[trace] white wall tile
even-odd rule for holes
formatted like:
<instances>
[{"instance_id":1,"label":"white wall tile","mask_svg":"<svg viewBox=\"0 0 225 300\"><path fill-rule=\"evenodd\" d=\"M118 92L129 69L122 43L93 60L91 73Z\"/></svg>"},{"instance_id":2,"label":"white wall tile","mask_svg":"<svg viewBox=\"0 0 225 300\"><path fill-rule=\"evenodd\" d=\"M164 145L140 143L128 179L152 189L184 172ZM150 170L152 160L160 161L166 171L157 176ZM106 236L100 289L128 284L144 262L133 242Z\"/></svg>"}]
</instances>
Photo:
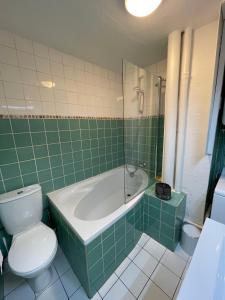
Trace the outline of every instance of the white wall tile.
<instances>
[{"instance_id":1,"label":"white wall tile","mask_svg":"<svg viewBox=\"0 0 225 300\"><path fill-rule=\"evenodd\" d=\"M42 114L47 115L56 115L55 108L55 103L53 102L42 102Z\"/></svg>"},{"instance_id":2,"label":"white wall tile","mask_svg":"<svg viewBox=\"0 0 225 300\"><path fill-rule=\"evenodd\" d=\"M42 44L35 42L33 43L34 53L34 54L40 57L41 57L49 59L49 54L48 47L47 47Z\"/></svg>"},{"instance_id":3,"label":"white wall tile","mask_svg":"<svg viewBox=\"0 0 225 300\"><path fill-rule=\"evenodd\" d=\"M50 64L48 59L36 56L35 55L35 59L37 71L45 73L48 73L49 75L50 71Z\"/></svg>"},{"instance_id":4,"label":"white wall tile","mask_svg":"<svg viewBox=\"0 0 225 300\"><path fill-rule=\"evenodd\" d=\"M3 85L3 81L0 81L0 99L4 99L5 97L4 89Z\"/></svg>"},{"instance_id":5,"label":"white wall tile","mask_svg":"<svg viewBox=\"0 0 225 300\"><path fill-rule=\"evenodd\" d=\"M0 30L0 44L3 45L10 47L15 48L14 37L12 33L2 30Z\"/></svg>"},{"instance_id":6,"label":"white wall tile","mask_svg":"<svg viewBox=\"0 0 225 300\"><path fill-rule=\"evenodd\" d=\"M38 43L9 33L0 31L0 80L7 82L7 97L13 104L16 99L25 98L25 111L30 112L50 114L52 108L52 114L91 116L112 117L121 116L122 105L116 102L116 98L122 95L122 85L117 83L118 78L121 78L121 74L117 74L112 71L105 69L54 49L50 49L44 45ZM44 109L42 102L45 102L48 108ZM10 111L15 111L11 106ZM17 111L21 113L22 108ZM16 46L13 50L14 42ZM12 89L9 88L11 83ZM22 107L22 102L19 107Z\"/></svg>"},{"instance_id":7,"label":"white wall tile","mask_svg":"<svg viewBox=\"0 0 225 300\"><path fill-rule=\"evenodd\" d=\"M54 76L55 75L63 77L64 75L63 64L54 62L51 62L51 72Z\"/></svg>"},{"instance_id":8,"label":"white wall tile","mask_svg":"<svg viewBox=\"0 0 225 300\"><path fill-rule=\"evenodd\" d=\"M20 71L18 67L5 64L1 64L0 67L0 73L1 79L6 80L4 81L21 82L21 78Z\"/></svg>"},{"instance_id":9,"label":"white wall tile","mask_svg":"<svg viewBox=\"0 0 225 300\"><path fill-rule=\"evenodd\" d=\"M21 84L17 83L8 82L4 82L5 94L6 98L23 99L24 99L23 86Z\"/></svg>"},{"instance_id":10,"label":"white wall tile","mask_svg":"<svg viewBox=\"0 0 225 300\"><path fill-rule=\"evenodd\" d=\"M32 100L36 101L40 100L40 95L39 88L37 86L27 85L23 85L24 92L24 96L25 100Z\"/></svg>"},{"instance_id":11,"label":"white wall tile","mask_svg":"<svg viewBox=\"0 0 225 300\"><path fill-rule=\"evenodd\" d=\"M25 84L37 85L38 83L37 76L35 71L23 68L20 68L22 82Z\"/></svg>"},{"instance_id":12,"label":"white wall tile","mask_svg":"<svg viewBox=\"0 0 225 300\"><path fill-rule=\"evenodd\" d=\"M62 53L59 51L52 48L49 48L49 56L50 60L58 63L62 63L63 62L62 57Z\"/></svg>"},{"instance_id":13,"label":"white wall tile","mask_svg":"<svg viewBox=\"0 0 225 300\"><path fill-rule=\"evenodd\" d=\"M65 103L69 102L68 99L68 98L67 94L65 90L60 90L55 88L53 89L54 97L55 101L58 102Z\"/></svg>"},{"instance_id":14,"label":"white wall tile","mask_svg":"<svg viewBox=\"0 0 225 300\"><path fill-rule=\"evenodd\" d=\"M21 37L17 35L15 35L15 44L17 49L23 51L30 53L33 53L33 46L32 41Z\"/></svg>"},{"instance_id":15,"label":"white wall tile","mask_svg":"<svg viewBox=\"0 0 225 300\"><path fill-rule=\"evenodd\" d=\"M26 101L26 113L28 114L32 114L37 115L42 114L43 109L42 109L43 107L41 102L37 101Z\"/></svg>"},{"instance_id":16,"label":"white wall tile","mask_svg":"<svg viewBox=\"0 0 225 300\"><path fill-rule=\"evenodd\" d=\"M8 113L8 108L7 103L5 99L0 99L0 114L7 115Z\"/></svg>"},{"instance_id":17,"label":"white wall tile","mask_svg":"<svg viewBox=\"0 0 225 300\"><path fill-rule=\"evenodd\" d=\"M16 50L6 46L0 45L0 62L8 64L15 65L17 66L18 64L16 52Z\"/></svg>"},{"instance_id":18,"label":"white wall tile","mask_svg":"<svg viewBox=\"0 0 225 300\"><path fill-rule=\"evenodd\" d=\"M7 99L8 113L11 114L15 115L18 114L26 114L26 105L25 100L11 99Z\"/></svg>"},{"instance_id":19,"label":"white wall tile","mask_svg":"<svg viewBox=\"0 0 225 300\"><path fill-rule=\"evenodd\" d=\"M41 100L44 101L53 102L54 98L53 94L53 90L51 88L41 87L40 88L40 92Z\"/></svg>"},{"instance_id":20,"label":"white wall tile","mask_svg":"<svg viewBox=\"0 0 225 300\"><path fill-rule=\"evenodd\" d=\"M20 68L21 67L28 68L34 70L36 69L35 62L33 54L30 54L23 51L17 51L17 54Z\"/></svg>"},{"instance_id":21,"label":"white wall tile","mask_svg":"<svg viewBox=\"0 0 225 300\"><path fill-rule=\"evenodd\" d=\"M53 81L55 84L55 88L57 89L61 89L65 90L65 81L64 77L60 77L58 76L52 75Z\"/></svg>"}]
</instances>

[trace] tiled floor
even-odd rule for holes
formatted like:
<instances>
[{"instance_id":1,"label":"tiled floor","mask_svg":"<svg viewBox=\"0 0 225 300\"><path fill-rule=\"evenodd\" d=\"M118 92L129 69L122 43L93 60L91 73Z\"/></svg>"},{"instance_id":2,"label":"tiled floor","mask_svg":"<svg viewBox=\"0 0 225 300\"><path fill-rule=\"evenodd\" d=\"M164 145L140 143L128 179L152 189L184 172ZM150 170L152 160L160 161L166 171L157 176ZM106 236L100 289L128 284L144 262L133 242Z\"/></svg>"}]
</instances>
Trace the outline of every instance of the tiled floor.
<instances>
[{"instance_id":1,"label":"tiled floor","mask_svg":"<svg viewBox=\"0 0 225 300\"><path fill-rule=\"evenodd\" d=\"M149 300L175 300L186 271L190 262L189 256L184 253L182 249L178 246L174 253L167 249L145 234L143 234L137 245L129 255L107 281L104 285L92 299L97 300L103 299L106 300L132 300L136 299ZM37 296L33 292L25 280L12 274L6 270L4 286L6 300L15 300L19 299L28 300L63 300L67 299L76 300L87 300L88 298L75 275L70 267L68 262L60 248L59 248L55 259L53 263L53 270L54 274L53 279L50 285L44 292Z\"/></svg>"}]
</instances>

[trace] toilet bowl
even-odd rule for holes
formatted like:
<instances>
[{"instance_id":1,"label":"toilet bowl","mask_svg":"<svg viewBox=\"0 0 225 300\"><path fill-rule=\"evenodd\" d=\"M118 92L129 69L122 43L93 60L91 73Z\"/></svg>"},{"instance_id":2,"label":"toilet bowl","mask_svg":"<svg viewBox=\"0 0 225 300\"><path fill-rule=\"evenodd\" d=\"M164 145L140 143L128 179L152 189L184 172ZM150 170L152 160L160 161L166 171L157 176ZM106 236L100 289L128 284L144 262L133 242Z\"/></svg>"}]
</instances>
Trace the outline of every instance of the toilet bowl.
<instances>
[{"instance_id":1,"label":"toilet bowl","mask_svg":"<svg viewBox=\"0 0 225 300\"><path fill-rule=\"evenodd\" d=\"M57 249L57 240L54 231L42 223L40 223L28 230L18 235L14 236L9 252L8 257L8 262L9 266L13 273L17 275L27 279L29 284L36 293L41 291L45 289L48 284L51 280L52 274L51 268L49 268L55 256Z\"/></svg>"},{"instance_id":2,"label":"toilet bowl","mask_svg":"<svg viewBox=\"0 0 225 300\"><path fill-rule=\"evenodd\" d=\"M53 274L51 264L56 254L57 248L57 239L54 231L50 228L41 222L42 212L42 198L41 187L38 185L34 185L25 188L0 195L0 218L7 232L13 236L12 243L8 255L8 261L9 267L13 273L26 279L36 294L42 291L50 284Z\"/></svg>"}]
</instances>

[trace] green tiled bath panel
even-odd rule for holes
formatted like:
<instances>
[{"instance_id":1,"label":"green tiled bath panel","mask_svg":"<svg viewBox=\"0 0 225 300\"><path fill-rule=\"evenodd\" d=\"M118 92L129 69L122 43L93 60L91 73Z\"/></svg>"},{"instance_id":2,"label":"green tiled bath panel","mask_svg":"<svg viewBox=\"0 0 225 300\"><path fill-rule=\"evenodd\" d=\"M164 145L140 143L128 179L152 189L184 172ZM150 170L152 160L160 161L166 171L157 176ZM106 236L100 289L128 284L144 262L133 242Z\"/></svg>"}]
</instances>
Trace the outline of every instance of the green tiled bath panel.
<instances>
[{"instance_id":1,"label":"green tiled bath panel","mask_svg":"<svg viewBox=\"0 0 225 300\"><path fill-rule=\"evenodd\" d=\"M84 245L54 206L50 205L51 212L59 243L68 259L73 270L76 274L89 297L92 297L103 284L111 275L125 258L132 250L140 238L143 231L143 204L141 200L135 207L119 220L112 225L87 245Z\"/></svg>"}]
</instances>

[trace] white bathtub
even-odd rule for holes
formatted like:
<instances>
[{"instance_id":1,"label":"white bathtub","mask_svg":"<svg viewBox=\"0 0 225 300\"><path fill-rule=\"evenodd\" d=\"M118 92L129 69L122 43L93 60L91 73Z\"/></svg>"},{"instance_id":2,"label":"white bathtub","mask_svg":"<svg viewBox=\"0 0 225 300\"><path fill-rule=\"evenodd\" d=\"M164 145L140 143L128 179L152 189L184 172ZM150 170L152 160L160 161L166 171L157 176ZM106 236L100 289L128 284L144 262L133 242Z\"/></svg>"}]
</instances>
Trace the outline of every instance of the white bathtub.
<instances>
[{"instance_id":1,"label":"white bathtub","mask_svg":"<svg viewBox=\"0 0 225 300\"><path fill-rule=\"evenodd\" d=\"M143 170L138 169L134 176L132 177L126 172L124 177L124 167L120 167L71 185L56 191L49 193L48 196L52 204L60 211L63 216L83 242L86 245L100 233L107 229L110 225L127 213L139 201L143 194L144 189L148 186L148 175ZM124 199L127 194L132 195L126 197L126 205ZM126 191L124 190L124 186L126 186ZM126 181L126 185L124 185L124 181Z\"/></svg>"}]
</instances>

